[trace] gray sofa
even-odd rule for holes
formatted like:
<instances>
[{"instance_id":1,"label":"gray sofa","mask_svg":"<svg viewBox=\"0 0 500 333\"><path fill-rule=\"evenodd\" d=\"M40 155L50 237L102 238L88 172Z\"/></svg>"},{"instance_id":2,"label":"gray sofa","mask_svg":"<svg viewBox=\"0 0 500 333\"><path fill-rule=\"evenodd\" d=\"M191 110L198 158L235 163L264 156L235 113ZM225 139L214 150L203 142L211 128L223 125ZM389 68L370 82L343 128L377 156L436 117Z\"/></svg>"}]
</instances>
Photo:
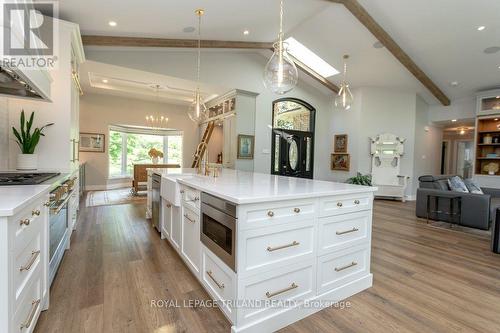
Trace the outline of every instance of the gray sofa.
<instances>
[{"instance_id":1,"label":"gray sofa","mask_svg":"<svg viewBox=\"0 0 500 333\"><path fill-rule=\"evenodd\" d=\"M419 177L419 187L417 190L416 217L427 218L427 199L430 194L438 195L443 197L460 195L461 199L461 217L460 224L464 226L486 230L489 229L490 223L496 216L496 209L500 207L500 189L485 188L481 188L485 194L480 194L452 192L448 185L448 179L454 175L433 176L429 175ZM440 200L438 209L432 206L432 210L439 210L446 213L432 213L429 217L429 219L450 222L456 222L451 215L447 213L457 213L458 207L454 208L455 212L449 212L449 204L448 200ZM431 206L435 201L431 200Z\"/></svg>"}]
</instances>

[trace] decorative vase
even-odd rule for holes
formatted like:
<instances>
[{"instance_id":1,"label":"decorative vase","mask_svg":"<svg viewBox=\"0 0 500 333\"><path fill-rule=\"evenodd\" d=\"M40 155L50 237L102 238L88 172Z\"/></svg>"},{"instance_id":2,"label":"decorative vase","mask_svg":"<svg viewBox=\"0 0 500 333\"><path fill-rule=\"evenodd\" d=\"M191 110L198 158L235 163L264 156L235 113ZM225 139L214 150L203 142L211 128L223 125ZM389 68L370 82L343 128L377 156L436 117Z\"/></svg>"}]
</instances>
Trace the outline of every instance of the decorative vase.
<instances>
[{"instance_id":1,"label":"decorative vase","mask_svg":"<svg viewBox=\"0 0 500 333\"><path fill-rule=\"evenodd\" d=\"M159 158L157 157L153 157L152 160L153 165L154 164L158 164L159 160Z\"/></svg>"},{"instance_id":2,"label":"decorative vase","mask_svg":"<svg viewBox=\"0 0 500 333\"><path fill-rule=\"evenodd\" d=\"M38 158L37 154L18 154L17 161L17 169L20 170L33 170L37 169L37 166Z\"/></svg>"}]
</instances>

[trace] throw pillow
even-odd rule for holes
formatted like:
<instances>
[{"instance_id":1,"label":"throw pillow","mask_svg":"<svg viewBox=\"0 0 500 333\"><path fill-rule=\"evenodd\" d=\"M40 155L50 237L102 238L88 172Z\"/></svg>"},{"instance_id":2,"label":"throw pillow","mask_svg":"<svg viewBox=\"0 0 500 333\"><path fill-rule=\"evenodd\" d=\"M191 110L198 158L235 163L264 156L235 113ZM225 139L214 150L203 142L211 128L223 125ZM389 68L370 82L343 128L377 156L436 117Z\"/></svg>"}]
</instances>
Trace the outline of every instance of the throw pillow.
<instances>
[{"instance_id":1,"label":"throw pillow","mask_svg":"<svg viewBox=\"0 0 500 333\"><path fill-rule=\"evenodd\" d=\"M461 178L457 176L455 176L448 179L448 183L451 190L452 191L459 192L468 193L469 191L467 187Z\"/></svg>"},{"instance_id":2,"label":"throw pillow","mask_svg":"<svg viewBox=\"0 0 500 333\"><path fill-rule=\"evenodd\" d=\"M464 182L466 186L470 193L479 194L485 194L475 180L471 179L465 179Z\"/></svg>"}]
</instances>

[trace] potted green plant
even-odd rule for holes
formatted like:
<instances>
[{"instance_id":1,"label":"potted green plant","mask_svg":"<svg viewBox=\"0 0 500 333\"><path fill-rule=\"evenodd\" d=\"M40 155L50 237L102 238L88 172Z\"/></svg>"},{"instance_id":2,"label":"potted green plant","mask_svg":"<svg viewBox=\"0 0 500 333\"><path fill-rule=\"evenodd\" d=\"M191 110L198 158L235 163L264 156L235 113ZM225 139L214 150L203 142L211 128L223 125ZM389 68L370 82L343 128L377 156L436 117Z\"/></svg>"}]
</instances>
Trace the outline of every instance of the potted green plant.
<instances>
[{"instance_id":1,"label":"potted green plant","mask_svg":"<svg viewBox=\"0 0 500 333\"><path fill-rule=\"evenodd\" d=\"M11 127L16 138L16 141L22 153L18 154L17 163L17 169L22 170L30 170L37 169L38 159L35 150L39 142L41 136L45 136L43 132L45 128L46 128L54 124L52 122L40 128L36 128L32 129L34 118L34 112L32 112L28 121L26 121L24 110L22 110L20 117L20 126L19 130L14 127Z\"/></svg>"},{"instance_id":2,"label":"potted green plant","mask_svg":"<svg viewBox=\"0 0 500 333\"><path fill-rule=\"evenodd\" d=\"M348 179L347 178L347 183L351 184L367 186L372 186L372 179L371 175L363 175L359 172L357 172L357 175Z\"/></svg>"}]
</instances>

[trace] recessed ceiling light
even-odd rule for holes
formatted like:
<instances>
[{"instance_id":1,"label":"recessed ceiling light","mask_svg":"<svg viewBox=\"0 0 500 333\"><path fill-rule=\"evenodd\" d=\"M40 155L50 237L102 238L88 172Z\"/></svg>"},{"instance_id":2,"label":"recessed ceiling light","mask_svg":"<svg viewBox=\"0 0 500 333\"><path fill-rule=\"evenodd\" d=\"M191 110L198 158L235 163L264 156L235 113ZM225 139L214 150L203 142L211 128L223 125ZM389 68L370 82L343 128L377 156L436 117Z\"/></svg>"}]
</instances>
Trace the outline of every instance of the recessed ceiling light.
<instances>
[{"instance_id":1,"label":"recessed ceiling light","mask_svg":"<svg viewBox=\"0 0 500 333\"><path fill-rule=\"evenodd\" d=\"M500 99L500 96L496 96L496 99Z\"/></svg>"},{"instance_id":2,"label":"recessed ceiling light","mask_svg":"<svg viewBox=\"0 0 500 333\"><path fill-rule=\"evenodd\" d=\"M457 122L457 119L453 119L450 121L454 122Z\"/></svg>"},{"instance_id":3,"label":"recessed ceiling light","mask_svg":"<svg viewBox=\"0 0 500 333\"><path fill-rule=\"evenodd\" d=\"M483 26L480 26L476 28L478 29L476 30L480 31L482 31L487 27Z\"/></svg>"},{"instance_id":4,"label":"recessed ceiling light","mask_svg":"<svg viewBox=\"0 0 500 333\"><path fill-rule=\"evenodd\" d=\"M103 79L102 82L104 83L108 83L108 80L107 79Z\"/></svg>"},{"instance_id":5,"label":"recessed ceiling light","mask_svg":"<svg viewBox=\"0 0 500 333\"><path fill-rule=\"evenodd\" d=\"M112 27L116 27L117 26L117 22L113 21L109 21L108 24L108 25Z\"/></svg>"},{"instance_id":6,"label":"recessed ceiling light","mask_svg":"<svg viewBox=\"0 0 500 333\"><path fill-rule=\"evenodd\" d=\"M458 81L452 81L451 83L450 81L450 86L455 87L456 87L460 84L459 83Z\"/></svg>"},{"instance_id":7,"label":"recessed ceiling light","mask_svg":"<svg viewBox=\"0 0 500 333\"><path fill-rule=\"evenodd\" d=\"M384 48L384 46L380 41L376 41L373 45L374 48L379 49Z\"/></svg>"},{"instance_id":8,"label":"recessed ceiling light","mask_svg":"<svg viewBox=\"0 0 500 333\"><path fill-rule=\"evenodd\" d=\"M244 30L243 33L245 35L249 35L250 31L249 33L249 30Z\"/></svg>"},{"instance_id":9,"label":"recessed ceiling light","mask_svg":"<svg viewBox=\"0 0 500 333\"><path fill-rule=\"evenodd\" d=\"M496 118L495 117L494 121L498 121L500 119Z\"/></svg>"}]
</instances>

